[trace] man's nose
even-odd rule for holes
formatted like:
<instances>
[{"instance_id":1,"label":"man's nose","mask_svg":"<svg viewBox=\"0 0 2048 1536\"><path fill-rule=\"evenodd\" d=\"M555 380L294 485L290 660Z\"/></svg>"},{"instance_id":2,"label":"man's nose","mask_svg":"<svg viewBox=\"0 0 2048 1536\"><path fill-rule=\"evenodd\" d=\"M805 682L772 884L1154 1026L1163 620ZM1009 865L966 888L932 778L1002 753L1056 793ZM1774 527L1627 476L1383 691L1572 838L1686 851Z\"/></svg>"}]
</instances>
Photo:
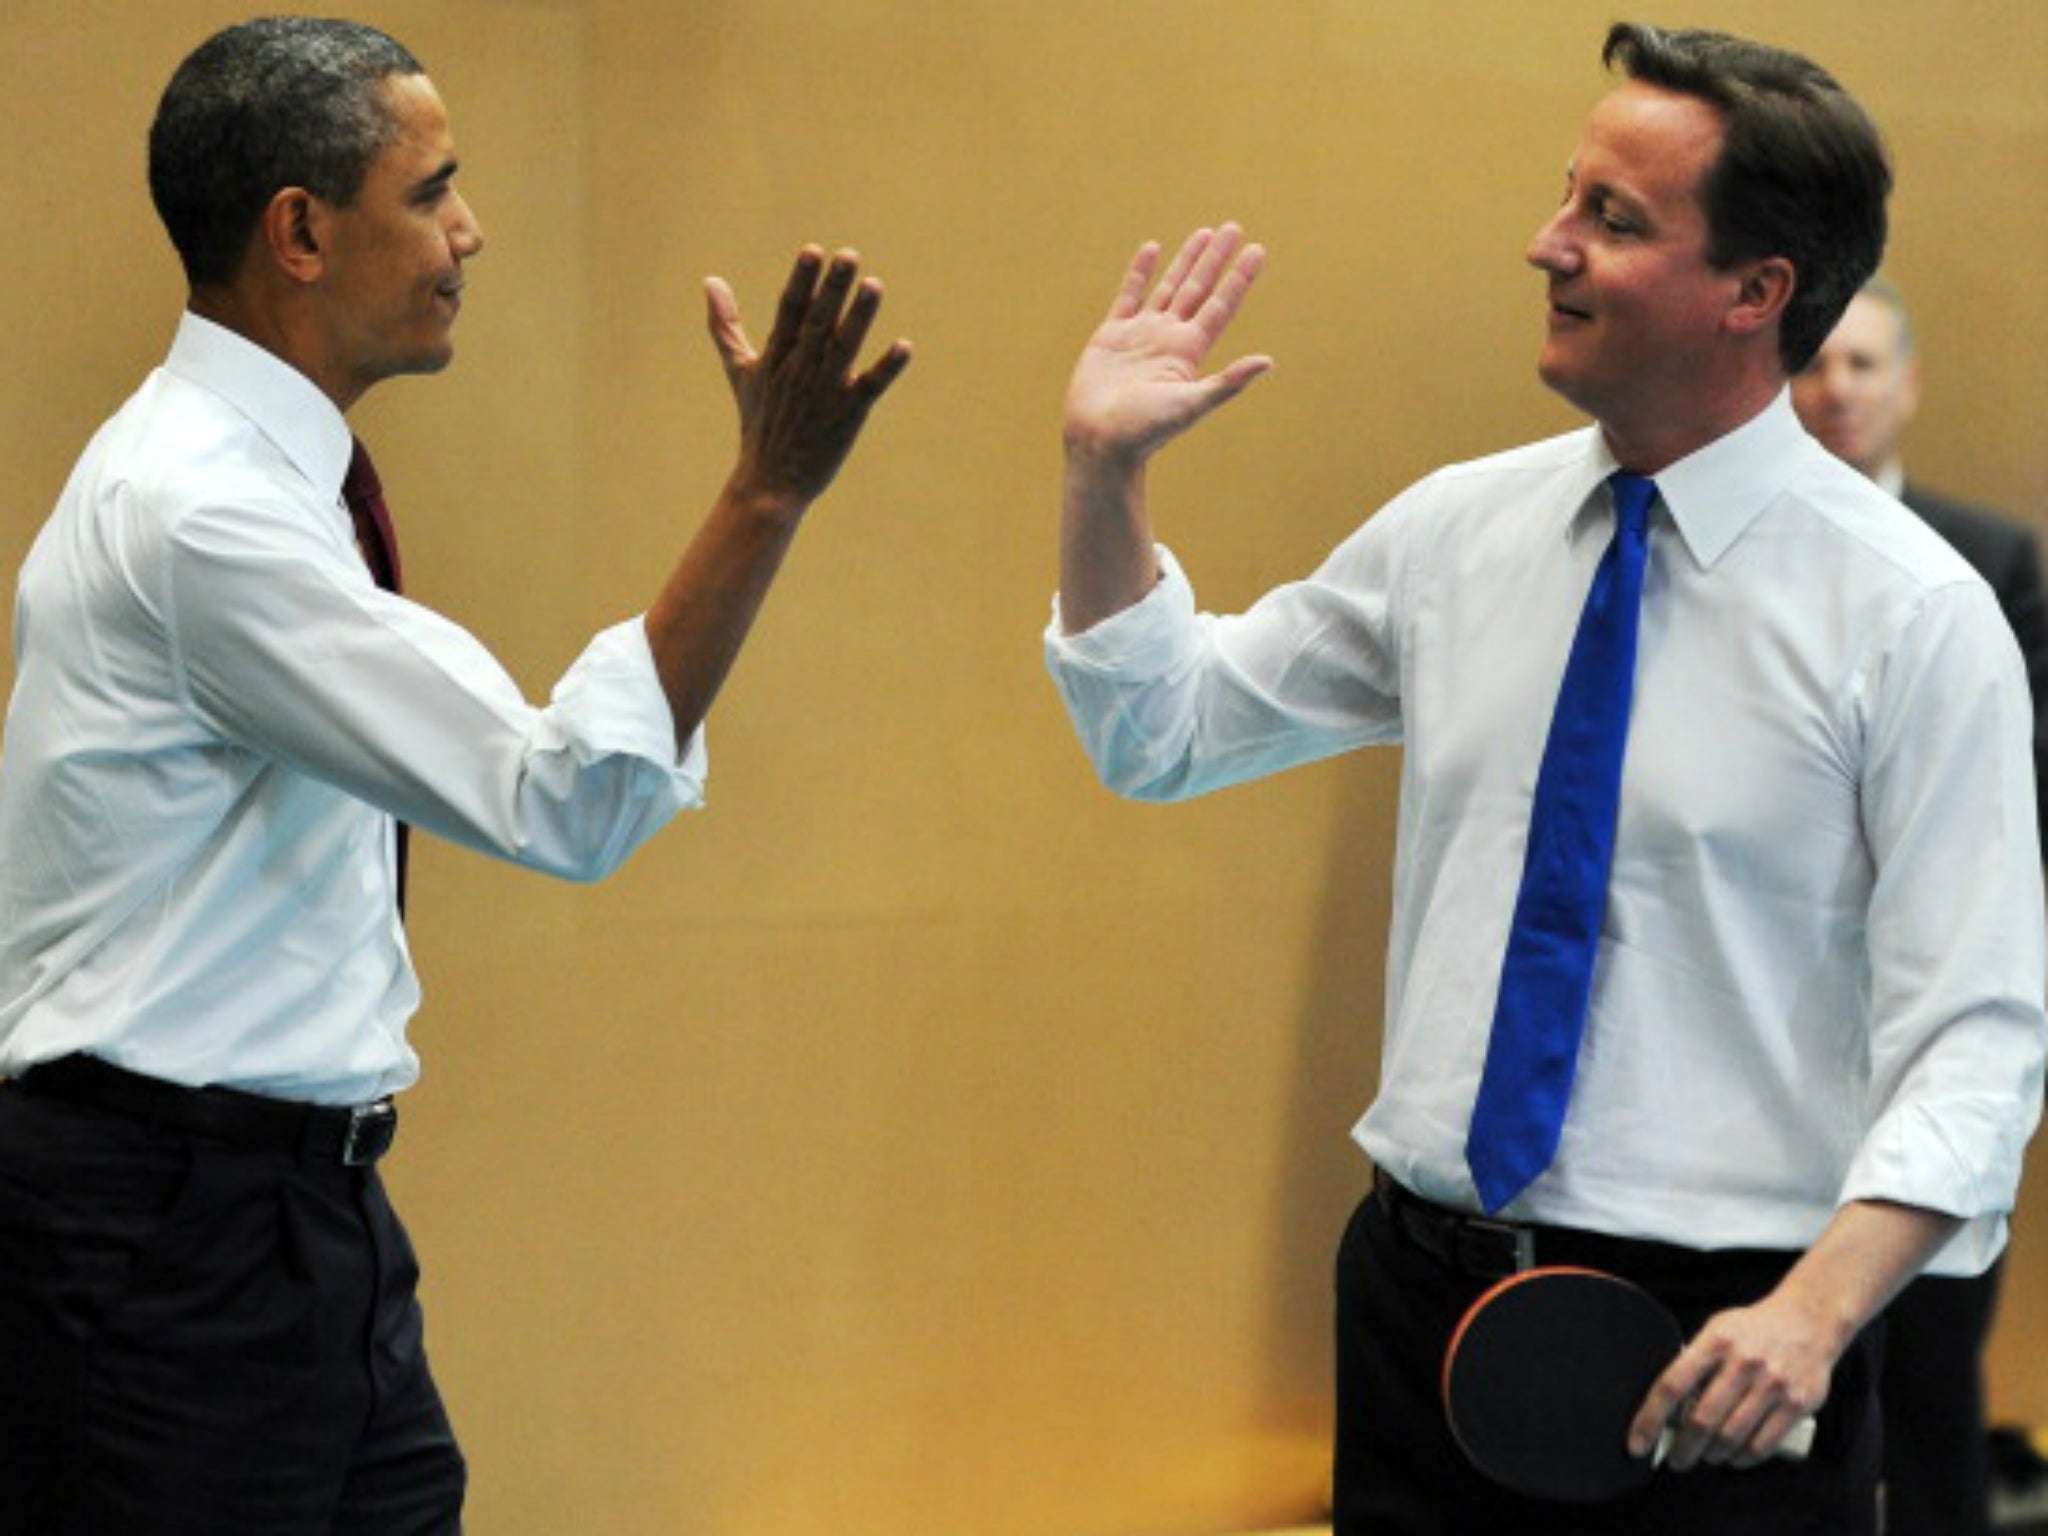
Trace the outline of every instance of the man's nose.
<instances>
[{"instance_id":1,"label":"man's nose","mask_svg":"<svg viewBox=\"0 0 2048 1536\"><path fill-rule=\"evenodd\" d=\"M456 223L451 234L451 241L460 257L465 260L480 254L485 244L484 235L481 226L469 204L457 192L457 214Z\"/></svg>"},{"instance_id":2,"label":"man's nose","mask_svg":"<svg viewBox=\"0 0 2048 1536\"><path fill-rule=\"evenodd\" d=\"M1543 271L1560 272L1568 270L1571 262L1570 249L1560 230L1563 214L1561 210L1537 229L1525 249L1525 260L1531 266Z\"/></svg>"}]
</instances>

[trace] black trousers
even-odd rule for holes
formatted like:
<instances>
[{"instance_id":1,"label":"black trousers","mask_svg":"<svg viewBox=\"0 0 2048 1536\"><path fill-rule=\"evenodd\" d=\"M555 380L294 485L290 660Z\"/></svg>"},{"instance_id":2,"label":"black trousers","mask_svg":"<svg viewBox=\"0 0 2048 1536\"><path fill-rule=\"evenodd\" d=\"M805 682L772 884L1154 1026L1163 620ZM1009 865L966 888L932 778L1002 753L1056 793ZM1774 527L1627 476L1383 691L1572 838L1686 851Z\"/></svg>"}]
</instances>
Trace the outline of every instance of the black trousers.
<instances>
[{"instance_id":1,"label":"black trousers","mask_svg":"<svg viewBox=\"0 0 2048 1536\"><path fill-rule=\"evenodd\" d=\"M2001 1265L1969 1279L1928 1276L1913 1281L1886 1311L1885 1374L1880 1388L1885 1420L1884 1477L1887 1536L1985 1536L1989 1531L1989 1465L1982 1354L1994 1314Z\"/></svg>"},{"instance_id":2,"label":"black trousers","mask_svg":"<svg viewBox=\"0 0 2048 1536\"><path fill-rule=\"evenodd\" d=\"M43 1098L0 1084L0 1531L9 1536L453 1536L459 1529L466 1471L423 1354L415 1256L374 1169L220 1145L105 1110Z\"/></svg>"},{"instance_id":3,"label":"black trousers","mask_svg":"<svg viewBox=\"0 0 2048 1536\"><path fill-rule=\"evenodd\" d=\"M1867 1331L1839 1363L1807 1462L1776 1461L1748 1471L1704 1467L1683 1473L1660 1471L1645 1489L1607 1504L1580 1505L1530 1499L1493 1484L1469 1464L1452 1437L1440 1403L1442 1361L1460 1316L1492 1281L1459 1273L1401 1235L1377 1198L1368 1195L1348 1224L1337 1266L1337 1417L1334 1480L1336 1536L1797 1536L1875 1536L1881 1428L1877 1405L1878 1330ZM1538 1243L1537 1262L1585 1265L1623 1275L1657 1294L1690 1334L1712 1313L1761 1298L1788 1269L1792 1256L1774 1253L1705 1253L1592 1235L1545 1233Z\"/></svg>"}]
</instances>

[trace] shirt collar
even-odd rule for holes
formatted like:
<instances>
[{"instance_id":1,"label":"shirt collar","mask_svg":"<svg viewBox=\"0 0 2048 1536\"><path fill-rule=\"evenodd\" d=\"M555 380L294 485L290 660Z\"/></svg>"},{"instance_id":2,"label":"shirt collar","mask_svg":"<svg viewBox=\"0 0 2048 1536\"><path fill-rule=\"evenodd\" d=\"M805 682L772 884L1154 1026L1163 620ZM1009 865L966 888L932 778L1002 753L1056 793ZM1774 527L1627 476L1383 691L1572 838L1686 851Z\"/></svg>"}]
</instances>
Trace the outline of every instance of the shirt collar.
<instances>
[{"instance_id":1,"label":"shirt collar","mask_svg":"<svg viewBox=\"0 0 2048 1536\"><path fill-rule=\"evenodd\" d=\"M1660 497L1685 545L1702 567L1711 567L1728 551L1777 495L1796 477L1812 441L1796 416L1788 385L1761 411L1744 424L1653 475ZM1589 520L1595 507L1605 514L1607 498L1595 494L1608 476L1621 467L1598 429L1591 432L1581 510L1574 527Z\"/></svg>"},{"instance_id":2,"label":"shirt collar","mask_svg":"<svg viewBox=\"0 0 2048 1536\"><path fill-rule=\"evenodd\" d=\"M354 440L342 413L309 378L274 354L236 332L187 310L182 316L164 369L217 395L241 413L282 452L323 500L338 501Z\"/></svg>"}]
</instances>

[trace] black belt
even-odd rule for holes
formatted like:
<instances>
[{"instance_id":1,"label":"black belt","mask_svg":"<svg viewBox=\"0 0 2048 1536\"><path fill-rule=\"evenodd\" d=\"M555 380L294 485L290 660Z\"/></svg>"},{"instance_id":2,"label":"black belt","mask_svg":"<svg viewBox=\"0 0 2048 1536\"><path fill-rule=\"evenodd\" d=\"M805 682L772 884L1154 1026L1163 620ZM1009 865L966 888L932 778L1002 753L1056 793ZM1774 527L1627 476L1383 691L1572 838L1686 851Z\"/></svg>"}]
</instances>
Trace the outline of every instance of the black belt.
<instances>
[{"instance_id":1,"label":"black belt","mask_svg":"<svg viewBox=\"0 0 2048 1536\"><path fill-rule=\"evenodd\" d=\"M353 1166L374 1163L391 1146L397 1126L397 1108L390 1097L357 1107L328 1107L280 1100L217 1086L190 1088L125 1070L92 1057L74 1054L29 1069L15 1081L21 1092L124 1114L160 1126L254 1150L276 1151Z\"/></svg>"},{"instance_id":2,"label":"black belt","mask_svg":"<svg viewBox=\"0 0 2048 1536\"><path fill-rule=\"evenodd\" d=\"M1499 1279L1534 1268L1537 1263L1538 1229L1528 1225L1459 1213L1420 1198L1383 1172L1375 1170L1375 1195L1401 1235L1446 1266L1475 1279Z\"/></svg>"}]
</instances>

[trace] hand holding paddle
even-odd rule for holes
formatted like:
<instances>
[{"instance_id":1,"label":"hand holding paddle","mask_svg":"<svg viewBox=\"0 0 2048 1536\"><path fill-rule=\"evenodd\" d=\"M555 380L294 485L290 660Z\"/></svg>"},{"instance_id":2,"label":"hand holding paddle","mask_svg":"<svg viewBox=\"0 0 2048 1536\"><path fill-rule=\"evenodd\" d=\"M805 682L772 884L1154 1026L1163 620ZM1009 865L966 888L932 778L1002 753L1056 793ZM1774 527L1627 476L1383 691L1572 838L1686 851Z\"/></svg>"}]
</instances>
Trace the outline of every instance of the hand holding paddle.
<instances>
[{"instance_id":1,"label":"hand holding paddle","mask_svg":"<svg viewBox=\"0 0 2048 1536\"><path fill-rule=\"evenodd\" d=\"M1677 1321L1649 1293L1618 1277L1587 1269L1552 1267L1534 1269L1499 1282L1468 1309L1447 1351L1443 1379L1444 1403L1452 1431L1468 1457L1488 1476L1523 1494L1559 1500L1594 1501L1618 1497L1647 1483L1668 1451L1677 1470L1694 1465L1707 1438L1700 1430L1673 1425L1686 1400L1672 1395L1650 1419L1652 1389L1666 1390L1665 1372L1686 1350ZM1810 1447L1815 1423L1809 1417L1791 1424L1770 1453L1800 1460ZM1631 1449L1631 1429L1640 1431L1647 1419L1649 1442L1640 1454Z\"/></svg>"},{"instance_id":2,"label":"hand holding paddle","mask_svg":"<svg viewBox=\"0 0 2048 1536\"><path fill-rule=\"evenodd\" d=\"M1707 1461L1747 1470L1810 1440L1810 1413L1827 1395L1833 1357L1817 1359L1814 1330L1776 1295L1762 1303L1730 1309L1711 1317L1663 1373L1646 1398L1631 1428L1631 1444L1639 1450L1655 1443L1674 1469L1685 1470Z\"/></svg>"}]
</instances>

